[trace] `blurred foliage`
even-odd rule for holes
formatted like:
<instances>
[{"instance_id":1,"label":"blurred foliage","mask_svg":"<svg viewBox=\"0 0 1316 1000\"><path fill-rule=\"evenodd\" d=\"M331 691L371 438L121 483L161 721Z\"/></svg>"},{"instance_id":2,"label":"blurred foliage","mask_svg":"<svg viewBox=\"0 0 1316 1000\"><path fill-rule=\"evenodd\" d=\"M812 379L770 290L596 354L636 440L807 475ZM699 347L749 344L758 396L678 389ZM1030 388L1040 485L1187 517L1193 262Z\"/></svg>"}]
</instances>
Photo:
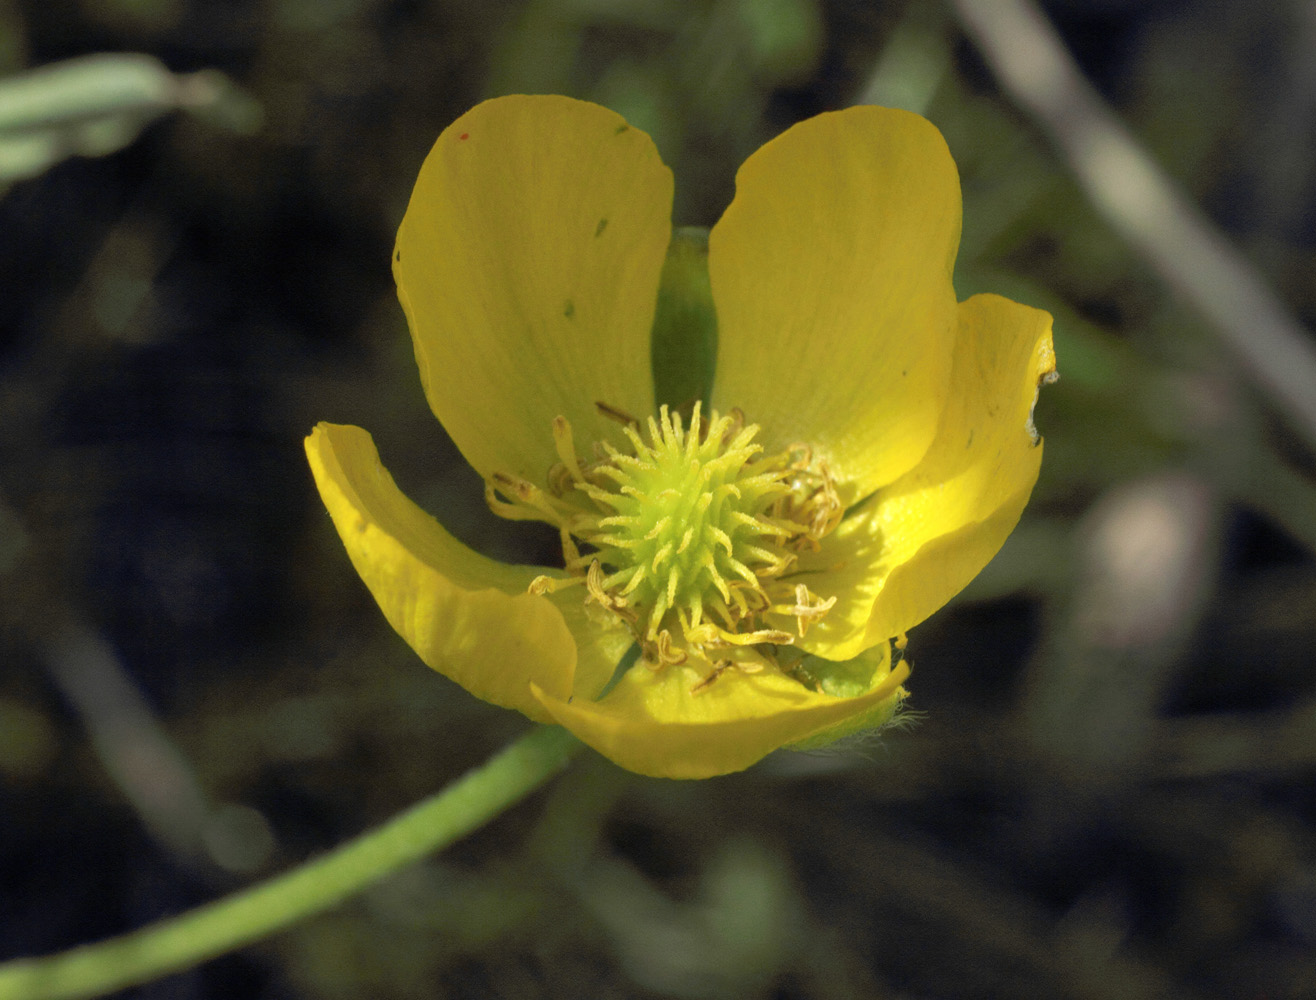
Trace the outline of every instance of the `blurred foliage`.
<instances>
[{"instance_id":1,"label":"blurred foliage","mask_svg":"<svg viewBox=\"0 0 1316 1000\"><path fill-rule=\"evenodd\" d=\"M43 952L137 926L289 865L390 815L489 755L524 726L425 670L388 629L348 564L308 482L300 439L319 418L367 425L400 483L469 543L505 559L551 560L554 540L492 519L477 483L425 407L388 269L389 247L421 160L442 127L485 95L548 90L603 102L650 132L677 177L676 223L710 226L731 197L737 164L793 120L861 99L921 110L943 130L961 170L966 208L958 292L998 291L1053 311L1062 381L1043 392L1035 418L1047 441L1042 480L1019 531L962 600L910 636L916 726L828 756L780 754L747 774L695 784L645 781L587 757L549 790L450 851L289 934L131 995L258 998L601 997L1308 997L1316 995L1316 498L1312 460L1203 328L1102 223L1022 114L1005 101L946 9L915 0L233 0L0 0L0 162L16 134L2 113L23 71L97 53L151 53L82 66L137 68L148 91L44 134L45 173L14 182L0 201L0 876L2 957ZM1047 7L1087 72L1157 158L1230 234L1309 327L1316 326L1316 78L1311 4L1053 0ZM207 81L218 115L168 113L187 81Z\"/></svg>"},{"instance_id":2,"label":"blurred foliage","mask_svg":"<svg viewBox=\"0 0 1316 1000\"><path fill-rule=\"evenodd\" d=\"M250 100L244 100L221 74L205 70L189 77L176 77L154 58L139 54L105 54L72 59L11 76L0 82L0 190L10 182L35 177L70 155L100 156L115 152L134 140L146 125L168 111L187 107L243 132L254 132L259 125L259 111Z\"/></svg>"}]
</instances>

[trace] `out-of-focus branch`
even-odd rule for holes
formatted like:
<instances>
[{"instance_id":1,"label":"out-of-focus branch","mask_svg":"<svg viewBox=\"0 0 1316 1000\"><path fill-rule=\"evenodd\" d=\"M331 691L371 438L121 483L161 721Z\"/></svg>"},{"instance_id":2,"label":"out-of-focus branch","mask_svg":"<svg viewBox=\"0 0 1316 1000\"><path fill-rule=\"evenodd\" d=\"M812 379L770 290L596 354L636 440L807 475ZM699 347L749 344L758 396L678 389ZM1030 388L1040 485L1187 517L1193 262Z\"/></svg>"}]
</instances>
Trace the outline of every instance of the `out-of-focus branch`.
<instances>
[{"instance_id":1,"label":"out-of-focus branch","mask_svg":"<svg viewBox=\"0 0 1316 1000\"><path fill-rule=\"evenodd\" d=\"M1087 82L1055 31L1031 0L953 0L954 7L1006 92L1035 117L1063 153L1092 203L1178 293L1211 323L1257 385L1268 394L1309 446L1316 448L1316 345L1303 327L1213 223L1170 180Z\"/></svg>"},{"instance_id":2,"label":"out-of-focus branch","mask_svg":"<svg viewBox=\"0 0 1316 1000\"><path fill-rule=\"evenodd\" d=\"M69 156L99 156L111 154L132 142L146 125L172 110L187 110L206 117L214 124L245 135L260 128L262 108L223 74L213 69L174 75L155 57L138 53L104 53L78 57L0 79L0 186L36 176Z\"/></svg>"},{"instance_id":3,"label":"out-of-focus branch","mask_svg":"<svg viewBox=\"0 0 1316 1000\"><path fill-rule=\"evenodd\" d=\"M69 619L56 626L44 649L50 674L84 721L97 756L151 833L180 858L194 861L202 847L202 833L211 808L191 766L161 726L143 696L107 642L87 625Z\"/></svg>"}]
</instances>

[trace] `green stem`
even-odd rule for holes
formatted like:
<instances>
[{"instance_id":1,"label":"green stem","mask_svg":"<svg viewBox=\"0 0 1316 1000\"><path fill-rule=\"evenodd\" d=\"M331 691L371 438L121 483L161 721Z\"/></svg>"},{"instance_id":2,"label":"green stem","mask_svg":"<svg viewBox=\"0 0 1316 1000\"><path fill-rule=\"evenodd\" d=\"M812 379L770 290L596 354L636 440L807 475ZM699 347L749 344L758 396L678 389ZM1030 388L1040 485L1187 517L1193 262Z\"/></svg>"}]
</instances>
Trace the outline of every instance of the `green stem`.
<instances>
[{"instance_id":1,"label":"green stem","mask_svg":"<svg viewBox=\"0 0 1316 1000\"><path fill-rule=\"evenodd\" d=\"M285 874L192 911L127 934L46 957L20 959L0 964L0 1000L71 1000L93 997L181 970L247 944L338 903L386 875L449 844L498 815L561 770L581 745L565 729L540 726L519 739L479 768L375 830Z\"/></svg>"}]
</instances>

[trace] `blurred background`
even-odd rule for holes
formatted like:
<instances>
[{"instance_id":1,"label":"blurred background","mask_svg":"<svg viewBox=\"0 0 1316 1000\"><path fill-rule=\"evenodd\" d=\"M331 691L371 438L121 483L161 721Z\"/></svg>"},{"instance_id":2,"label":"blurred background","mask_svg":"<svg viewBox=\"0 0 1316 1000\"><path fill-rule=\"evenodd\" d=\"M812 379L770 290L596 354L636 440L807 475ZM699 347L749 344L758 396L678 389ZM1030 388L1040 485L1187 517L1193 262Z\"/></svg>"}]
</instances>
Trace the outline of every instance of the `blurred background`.
<instances>
[{"instance_id":1,"label":"blurred background","mask_svg":"<svg viewBox=\"0 0 1316 1000\"><path fill-rule=\"evenodd\" d=\"M1316 433L1259 377L1248 329L1221 332L1190 294L1175 293L1087 194L1046 128L1005 88L965 3L778 0L0 0L0 199L0 958L47 952L136 927L251 883L377 824L491 755L527 725L427 671L389 629L350 566L309 480L301 439L321 418L368 427L402 486L468 543L504 559L551 559L556 542L489 516L479 486L426 408L388 266L391 243L422 159L443 127L482 97L555 91L607 104L650 133L676 176L676 222L710 226L731 198L735 167L760 144L800 118L863 100L920 110L942 129L962 171L965 212L957 292L998 291L1053 312L1061 375L1036 408L1047 451L1035 497L1006 549L962 597L910 635L915 725L826 756L778 753L748 773L694 784L640 779L587 753L557 782L444 854L395 876L348 904L251 948L123 996L303 1000L520 997L763 998L1316 998ZM1050 0L1042 9L1096 91L1119 112L1136 143L1223 232L1299 324L1316 325L1316 10L1310 0ZM146 53L32 83L11 75L91 53ZM1298 324L1286 333L1299 356L1313 346Z\"/></svg>"}]
</instances>

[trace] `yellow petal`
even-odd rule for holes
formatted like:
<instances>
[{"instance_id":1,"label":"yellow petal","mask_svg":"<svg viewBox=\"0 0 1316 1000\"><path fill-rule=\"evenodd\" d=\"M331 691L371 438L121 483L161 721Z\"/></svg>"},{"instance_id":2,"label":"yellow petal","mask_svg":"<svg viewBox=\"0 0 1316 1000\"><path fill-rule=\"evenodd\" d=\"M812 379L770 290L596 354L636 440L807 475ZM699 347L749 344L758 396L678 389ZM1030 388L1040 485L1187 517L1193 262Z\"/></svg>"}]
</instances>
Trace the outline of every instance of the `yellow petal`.
<instances>
[{"instance_id":1,"label":"yellow petal","mask_svg":"<svg viewBox=\"0 0 1316 1000\"><path fill-rule=\"evenodd\" d=\"M858 106L799 123L752 155L737 174L735 198L710 235L710 273L719 326L719 347L713 402L723 413L736 406L760 426L767 451L798 441L811 443L828 460L849 504L912 469L930 444L945 397L955 330L955 299L950 277L960 232L961 207L958 175L943 138L927 120L904 111Z\"/></svg>"},{"instance_id":2,"label":"yellow petal","mask_svg":"<svg viewBox=\"0 0 1316 1000\"><path fill-rule=\"evenodd\" d=\"M463 546L405 496L382 466L370 435L358 427L320 423L306 441L306 450L318 489L354 565L391 624L425 663L488 702L518 710L538 721L550 721L549 715L531 693L531 682L564 698L571 693L577 658L576 646L562 615L549 600L525 592L538 569L497 563Z\"/></svg>"},{"instance_id":3,"label":"yellow petal","mask_svg":"<svg viewBox=\"0 0 1316 1000\"><path fill-rule=\"evenodd\" d=\"M945 604L986 565L1015 526L1036 481L1043 448L1032 427L1032 410L1040 384L1055 371L1050 314L992 295L978 295L962 303L949 401L931 449L915 469L874 496L823 543L823 550L800 561L805 568L830 570L812 586L820 595L838 594L838 603L800 644L812 652L835 659L850 658L865 646L908 630Z\"/></svg>"},{"instance_id":4,"label":"yellow petal","mask_svg":"<svg viewBox=\"0 0 1316 1000\"><path fill-rule=\"evenodd\" d=\"M544 595L558 610L575 640L577 648L577 662L571 690L574 698L595 699L615 674L618 665L635 641L629 628L616 622L611 615L598 614L597 605L586 605L584 587L574 586ZM540 569L541 573L557 577L568 577L565 572Z\"/></svg>"},{"instance_id":5,"label":"yellow petal","mask_svg":"<svg viewBox=\"0 0 1316 1000\"><path fill-rule=\"evenodd\" d=\"M540 482L556 459L550 422L560 414L571 420L578 441L589 442L616 428L595 412L596 399L643 417L654 410L648 343L660 275L671 231L672 179L648 136L604 108L562 97L516 96L485 101L444 130L423 165L396 242L394 271L430 406L469 462L485 477L499 471Z\"/></svg>"},{"instance_id":6,"label":"yellow petal","mask_svg":"<svg viewBox=\"0 0 1316 1000\"><path fill-rule=\"evenodd\" d=\"M702 778L743 770L782 745L801 741L871 709L886 699L894 699L909 668L902 663L892 672L888 653L880 659L870 690L856 697L838 698L808 690L799 683L770 669L749 675L732 668L696 692L712 668L702 661L668 666L656 672L642 663L631 668L608 695L596 703L581 698L567 701L536 689L536 694L557 721L609 759L630 770L655 777Z\"/></svg>"}]
</instances>

